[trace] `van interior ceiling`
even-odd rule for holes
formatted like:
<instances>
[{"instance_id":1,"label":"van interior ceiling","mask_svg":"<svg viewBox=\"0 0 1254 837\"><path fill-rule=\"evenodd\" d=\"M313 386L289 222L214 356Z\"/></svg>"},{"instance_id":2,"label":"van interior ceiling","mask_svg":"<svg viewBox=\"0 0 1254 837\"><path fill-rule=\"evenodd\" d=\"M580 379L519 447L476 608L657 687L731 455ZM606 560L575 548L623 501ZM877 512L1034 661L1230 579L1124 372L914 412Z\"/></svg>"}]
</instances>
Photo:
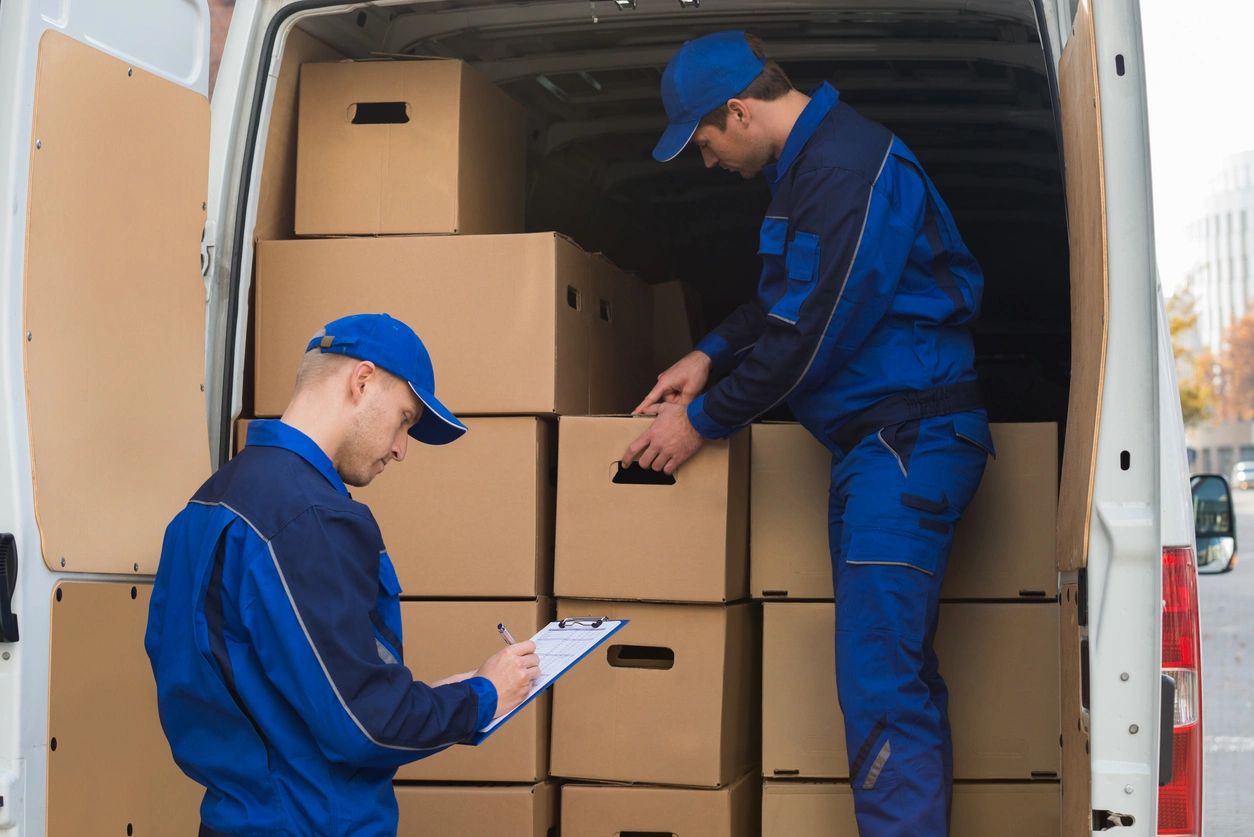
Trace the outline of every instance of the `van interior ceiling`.
<instances>
[{"instance_id":1,"label":"van interior ceiling","mask_svg":"<svg viewBox=\"0 0 1254 837\"><path fill-rule=\"evenodd\" d=\"M297 27L350 58L404 55L466 59L528 109L527 230L560 232L650 281L680 278L697 289L703 323L710 327L752 294L758 275L757 229L770 196L761 178L746 183L733 173L706 171L692 149L667 165L654 162L650 152L666 121L659 95L661 71L682 42L719 29L741 28L760 36L800 90L830 80L849 104L893 130L914 150L949 205L986 276L984 304L975 342L991 420L1065 422L1070 360L1068 255L1064 181L1051 75L1033 0L884 0L761 2L746 0L558 0L508 4L470 1L367 7L301 18Z\"/></svg>"}]
</instances>

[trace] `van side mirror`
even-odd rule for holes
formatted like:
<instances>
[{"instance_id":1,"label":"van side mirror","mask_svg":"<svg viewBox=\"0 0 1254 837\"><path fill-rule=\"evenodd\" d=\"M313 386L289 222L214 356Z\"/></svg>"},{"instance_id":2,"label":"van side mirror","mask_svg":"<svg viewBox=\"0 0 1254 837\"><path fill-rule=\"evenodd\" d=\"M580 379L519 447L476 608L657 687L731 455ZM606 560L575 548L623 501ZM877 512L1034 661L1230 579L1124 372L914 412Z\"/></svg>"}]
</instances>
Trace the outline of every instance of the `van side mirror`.
<instances>
[{"instance_id":1,"label":"van side mirror","mask_svg":"<svg viewBox=\"0 0 1254 837\"><path fill-rule=\"evenodd\" d=\"M1191 484L1197 552L1198 569L1212 564L1226 572L1235 565L1236 541L1234 506L1227 481L1219 475L1203 474L1191 477Z\"/></svg>"}]
</instances>

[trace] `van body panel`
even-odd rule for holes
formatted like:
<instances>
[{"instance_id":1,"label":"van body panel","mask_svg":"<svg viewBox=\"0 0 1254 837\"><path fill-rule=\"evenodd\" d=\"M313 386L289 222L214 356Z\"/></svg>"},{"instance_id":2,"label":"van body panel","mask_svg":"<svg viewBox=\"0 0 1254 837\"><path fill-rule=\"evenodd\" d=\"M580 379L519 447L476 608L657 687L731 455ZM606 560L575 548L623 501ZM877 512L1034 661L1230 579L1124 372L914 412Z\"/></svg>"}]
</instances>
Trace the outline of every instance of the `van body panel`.
<instances>
[{"instance_id":1,"label":"van body panel","mask_svg":"<svg viewBox=\"0 0 1254 837\"><path fill-rule=\"evenodd\" d=\"M0 645L0 707L0 790L5 798L0 823L23 835L45 835L48 825L49 708L51 611L54 587L63 576L57 559L52 570L40 558L45 552L36 517L30 425L27 398L25 281L28 257L27 239L33 154L40 153L33 130L40 45L47 33L54 32L202 98L206 95L209 63L209 13L205 0L118 3L99 0L6 0L0 7L0 78L6 79L0 102L0 201L6 209L0 228L0 334L6 337L6 350L0 353L0 384L3 394L0 422L0 529L15 536L20 561L13 610L18 614L21 640ZM98 421L90 399L84 397L76 404L69 428L103 446L112 442L110 423ZM192 226L184 244L193 269L191 277L197 299L202 299L194 269L199 231ZM128 467L143 470L146 457L163 455L158 448L131 449ZM199 172L195 212L202 211L204 159L203 144L195 164ZM92 243L61 237L57 246L91 252ZM93 375L91 354L79 354L78 377ZM119 582L118 577L87 572L76 579ZM77 501L90 504L95 493L111 489L107 481ZM132 560L127 568L131 577L122 582L129 591L135 573ZM185 337L194 347L200 343L199 329ZM198 379L192 383L197 404L202 405ZM76 280L86 284L96 278L91 270ZM154 201L188 198L153 195ZM163 346L146 346L147 352L160 352Z\"/></svg>"}]
</instances>

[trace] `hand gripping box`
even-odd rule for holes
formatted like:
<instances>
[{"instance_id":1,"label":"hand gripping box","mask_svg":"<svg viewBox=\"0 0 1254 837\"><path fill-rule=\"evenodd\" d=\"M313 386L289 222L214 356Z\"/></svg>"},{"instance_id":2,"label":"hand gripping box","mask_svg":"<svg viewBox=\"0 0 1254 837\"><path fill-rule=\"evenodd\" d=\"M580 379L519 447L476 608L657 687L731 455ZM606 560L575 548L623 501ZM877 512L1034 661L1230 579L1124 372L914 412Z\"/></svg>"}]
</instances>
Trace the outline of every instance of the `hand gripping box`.
<instances>
[{"instance_id":1,"label":"hand gripping box","mask_svg":"<svg viewBox=\"0 0 1254 837\"><path fill-rule=\"evenodd\" d=\"M295 232L299 235L367 235L421 233L513 233L524 229L526 120L524 108L464 62L453 60L404 60L304 64L301 68L297 152Z\"/></svg>"},{"instance_id":2,"label":"hand gripping box","mask_svg":"<svg viewBox=\"0 0 1254 837\"><path fill-rule=\"evenodd\" d=\"M749 773L730 785L720 789L675 788L643 785L567 784L562 787L562 837L619 837L623 835L706 835L710 837L751 837L758 834L760 791L757 773Z\"/></svg>"},{"instance_id":3,"label":"hand gripping box","mask_svg":"<svg viewBox=\"0 0 1254 837\"><path fill-rule=\"evenodd\" d=\"M559 427L558 488L554 592L561 597L703 602L733 601L747 595L746 551L748 434L740 434L722 442L708 442L668 480L664 475L634 467L623 471L618 464L629 443L649 427L651 419L636 417L561 417Z\"/></svg>"},{"instance_id":4,"label":"hand gripping box","mask_svg":"<svg viewBox=\"0 0 1254 837\"><path fill-rule=\"evenodd\" d=\"M528 601L402 601L404 660L419 681L430 683L457 673L476 670L486 659L505 647L496 625L503 622L518 640L531 636L552 619L552 600L543 599ZM534 782L547 777L548 757L549 695L541 695L477 746L455 745L435 755L402 766L395 777L400 780L468 781L473 782Z\"/></svg>"},{"instance_id":5,"label":"hand gripping box","mask_svg":"<svg viewBox=\"0 0 1254 837\"><path fill-rule=\"evenodd\" d=\"M956 527L953 547L941 595L944 599L1051 598L1057 594L1054 535L1058 488L1057 426L1053 423L991 424L997 458L990 458L979 489ZM828 543L828 496L832 455L798 423L764 423L752 425L750 532L751 595L764 599L833 599L831 561Z\"/></svg>"},{"instance_id":6,"label":"hand gripping box","mask_svg":"<svg viewBox=\"0 0 1254 837\"><path fill-rule=\"evenodd\" d=\"M551 767L552 775L580 779L721 788L757 764L759 625L755 604L691 605L572 600L560 600L558 618L592 615L632 621L554 685Z\"/></svg>"},{"instance_id":7,"label":"hand gripping box","mask_svg":"<svg viewBox=\"0 0 1254 837\"><path fill-rule=\"evenodd\" d=\"M489 236L413 236L260 242L257 253L255 372L255 410L258 415L281 415L291 395L299 362L311 337L330 321L354 312L387 312L415 329L432 356L438 398L457 414L579 414L629 411L651 387L649 332L651 301L646 284L554 233Z\"/></svg>"},{"instance_id":8,"label":"hand gripping box","mask_svg":"<svg viewBox=\"0 0 1254 837\"><path fill-rule=\"evenodd\" d=\"M941 605L936 644L941 674L947 684L956 780L1057 780L1060 771L1059 610L1056 602L1042 603L954 603ZM843 717L838 703L835 673L835 613L833 603L770 602L763 605L763 777L849 778Z\"/></svg>"},{"instance_id":9,"label":"hand gripping box","mask_svg":"<svg viewBox=\"0 0 1254 837\"><path fill-rule=\"evenodd\" d=\"M558 787L547 782L530 785L396 785L395 789L399 810L398 837L552 837L556 832L559 812Z\"/></svg>"},{"instance_id":10,"label":"hand gripping box","mask_svg":"<svg viewBox=\"0 0 1254 837\"><path fill-rule=\"evenodd\" d=\"M1000 837L1007 834L1016 837L1057 837L1060 830L1061 804L1060 785L1055 782L1002 784L959 783L954 786L952 818L950 833L956 837ZM766 781L762 791L762 837L855 837L858 833L854 812L852 790L848 784L825 784Z\"/></svg>"}]
</instances>

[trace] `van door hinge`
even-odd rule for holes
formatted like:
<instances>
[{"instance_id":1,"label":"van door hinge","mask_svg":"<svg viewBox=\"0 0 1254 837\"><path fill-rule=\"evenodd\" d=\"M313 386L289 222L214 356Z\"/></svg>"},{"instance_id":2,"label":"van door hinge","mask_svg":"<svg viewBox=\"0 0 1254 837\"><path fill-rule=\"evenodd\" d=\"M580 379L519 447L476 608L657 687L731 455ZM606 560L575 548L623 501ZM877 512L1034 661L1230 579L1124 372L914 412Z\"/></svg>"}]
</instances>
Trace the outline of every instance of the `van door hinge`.
<instances>
[{"instance_id":1,"label":"van door hinge","mask_svg":"<svg viewBox=\"0 0 1254 837\"><path fill-rule=\"evenodd\" d=\"M1135 818L1131 815L1118 813L1107 810L1092 810L1092 831L1107 831L1115 828L1132 826L1135 822Z\"/></svg>"},{"instance_id":2,"label":"van door hinge","mask_svg":"<svg viewBox=\"0 0 1254 837\"><path fill-rule=\"evenodd\" d=\"M202 238L200 244L200 264L202 277L208 277L212 271L214 253L216 246L216 225L211 221L207 221L202 231Z\"/></svg>"}]
</instances>

